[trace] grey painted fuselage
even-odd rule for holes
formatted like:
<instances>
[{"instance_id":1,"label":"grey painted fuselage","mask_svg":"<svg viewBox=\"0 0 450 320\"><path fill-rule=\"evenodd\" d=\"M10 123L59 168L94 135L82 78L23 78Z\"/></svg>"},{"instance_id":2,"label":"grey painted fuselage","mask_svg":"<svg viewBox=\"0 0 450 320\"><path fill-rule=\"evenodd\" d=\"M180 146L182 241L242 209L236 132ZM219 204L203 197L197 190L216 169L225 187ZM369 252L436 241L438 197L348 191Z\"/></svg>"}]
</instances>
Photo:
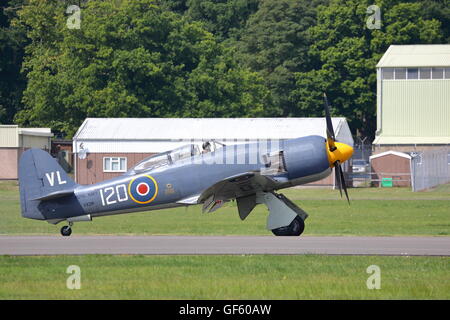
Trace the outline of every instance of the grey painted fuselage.
<instances>
[{"instance_id":1,"label":"grey painted fuselage","mask_svg":"<svg viewBox=\"0 0 450 320\"><path fill-rule=\"evenodd\" d=\"M276 183L275 187L267 192L319 180L329 175L331 171L326 150L326 140L319 136L310 136L300 138L269 143L263 147L257 144L246 144L224 147L209 153L199 154L156 168L140 172L130 171L118 177L92 185L76 185L55 162L47 163L54 160L47 155L49 160L35 149L25 152L19 164L19 176L23 217L48 221L54 223L76 217L87 216L93 217L130 212L153 210L193 204L197 203L187 199L195 199L205 190L223 179L248 172L258 172L270 176ZM267 159L271 156L280 158L279 170L273 169Z\"/></svg>"}]
</instances>

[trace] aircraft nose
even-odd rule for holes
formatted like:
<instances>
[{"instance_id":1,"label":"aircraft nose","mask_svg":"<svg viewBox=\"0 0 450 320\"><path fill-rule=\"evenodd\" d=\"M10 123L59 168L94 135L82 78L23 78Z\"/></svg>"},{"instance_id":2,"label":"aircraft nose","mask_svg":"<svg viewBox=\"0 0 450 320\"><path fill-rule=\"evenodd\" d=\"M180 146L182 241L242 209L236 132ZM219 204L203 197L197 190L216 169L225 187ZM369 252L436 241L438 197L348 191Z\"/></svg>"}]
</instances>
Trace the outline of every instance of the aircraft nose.
<instances>
[{"instance_id":1,"label":"aircraft nose","mask_svg":"<svg viewBox=\"0 0 450 320\"><path fill-rule=\"evenodd\" d=\"M329 161L330 167L334 167L336 161L339 161L339 163L342 163L348 160L353 154L353 148L350 146L344 143L335 142L335 147L337 148L333 151L330 151L328 147L327 148L328 159Z\"/></svg>"}]
</instances>

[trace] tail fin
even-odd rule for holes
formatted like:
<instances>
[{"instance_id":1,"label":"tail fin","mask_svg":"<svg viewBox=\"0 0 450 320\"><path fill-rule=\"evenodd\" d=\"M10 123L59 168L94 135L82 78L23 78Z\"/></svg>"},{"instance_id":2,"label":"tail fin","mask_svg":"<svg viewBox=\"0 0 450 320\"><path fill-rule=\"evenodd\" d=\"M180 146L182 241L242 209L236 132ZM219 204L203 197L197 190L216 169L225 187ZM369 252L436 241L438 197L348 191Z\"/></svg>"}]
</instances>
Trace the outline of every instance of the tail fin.
<instances>
[{"instance_id":1,"label":"tail fin","mask_svg":"<svg viewBox=\"0 0 450 320\"><path fill-rule=\"evenodd\" d=\"M41 220L45 220L46 218L39 209L39 202L43 200L47 200L72 194L77 185L67 174L55 160L46 152L40 149L30 149L23 153L19 162L19 184L21 207L23 217Z\"/></svg>"}]
</instances>

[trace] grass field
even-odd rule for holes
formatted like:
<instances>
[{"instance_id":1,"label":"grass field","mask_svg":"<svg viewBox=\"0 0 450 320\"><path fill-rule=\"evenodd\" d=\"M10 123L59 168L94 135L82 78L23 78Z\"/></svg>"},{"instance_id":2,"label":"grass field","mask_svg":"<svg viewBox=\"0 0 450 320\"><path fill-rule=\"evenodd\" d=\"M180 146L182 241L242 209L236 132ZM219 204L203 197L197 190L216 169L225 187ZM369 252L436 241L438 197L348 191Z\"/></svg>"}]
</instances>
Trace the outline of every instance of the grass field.
<instances>
[{"instance_id":1,"label":"grass field","mask_svg":"<svg viewBox=\"0 0 450 320\"><path fill-rule=\"evenodd\" d=\"M400 257L328 256L303 255L301 256L69 256L45 257L0 257L0 299L450 299L450 284L449 280L450 258ZM81 270L81 290L69 290L66 286L67 277L71 276L66 272L68 265L78 265ZM366 273L367 267L374 264L379 266L381 271L381 289L369 290L365 284L370 274Z\"/></svg>"},{"instance_id":2,"label":"grass field","mask_svg":"<svg viewBox=\"0 0 450 320\"><path fill-rule=\"evenodd\" d=\"M24 257L0 256L0 299L450 299L450 258L444 257L322 256L318 255L272 256L130 256L90 255L82 256ZM338 191L327 189L290 189L282 192L310 214L304 235L417 235L448 236L450 232L450 186L446 185L428 192L413 193L406 188L378 189L350 189L351 206L339 198ZM267 209L258 205L246 221L240 222L234 202L215 213L203 215L199 206L186 208L138 213L99 218L92 222L75 224L74 234L159 234L208 235L270 235L265 228ZM12 182L0 182L0 234L12 235L25 234L59 234L59 227L40 221L24 219L20 216L17 185ZM370 290L366 288L367 267L374 264L381 268L381 290ZM66 289L67 268L70 264L81 267L81 290Z\"/></svg>"},{"instance_id":3,"label":"grass field","mask_svg":"<svg viewBox=\"0 0 450 320\"><path fill-rule=\"evenodd\" d=\"M431 191L414 193L407 188L359 189L350 189L351 206L345 200L341 200L338 191L329 189L289 189L281 191L309 213L304 235L419 235L446 236L450 235L450 185L446 185ZM239 219L234 201L213 214L202 214L199 206L129 214L97 218L90 222L76 223L73 229L75 234L149 234L156 235L164 234L197 235L271 235L265 228L267 209L259 204L244 222ZM19 197L16 182L0 182L0 234L58 234L62 224L56 226L40 221L25 219L20 216Z\"/></svg>"}]
</instances>

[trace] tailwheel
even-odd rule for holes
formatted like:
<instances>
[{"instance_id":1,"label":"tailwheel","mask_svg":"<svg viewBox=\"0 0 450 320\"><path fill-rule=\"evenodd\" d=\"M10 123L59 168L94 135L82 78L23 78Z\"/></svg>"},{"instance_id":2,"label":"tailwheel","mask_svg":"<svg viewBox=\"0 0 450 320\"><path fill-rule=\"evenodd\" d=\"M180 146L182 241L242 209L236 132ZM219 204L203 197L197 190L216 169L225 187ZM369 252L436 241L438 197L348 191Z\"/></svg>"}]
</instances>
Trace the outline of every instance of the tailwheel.
<instances>
[{"instance_id":1,"label":"tailwheel","mask_svg":"<svg viewBox=\"0 0 450 320\"><path fill-rule=\"evenodd\" d=\"M288 226L282 227L276 229L272 229L273 234L277 236L299 236L303 233L305 225L303 220L300 216L296 216L292 222Z\"/></svg>"},{"instance_id":2,"label":"tailwheel","mask_svg":"<svg viewBox=\"0 0 450 320\"><path fill-rule=\"evenodd\" d=\"M60 231L62 236L70 236L72 232L72 230L70 226L63 226Z\"/></svg>"}]
</instances>

